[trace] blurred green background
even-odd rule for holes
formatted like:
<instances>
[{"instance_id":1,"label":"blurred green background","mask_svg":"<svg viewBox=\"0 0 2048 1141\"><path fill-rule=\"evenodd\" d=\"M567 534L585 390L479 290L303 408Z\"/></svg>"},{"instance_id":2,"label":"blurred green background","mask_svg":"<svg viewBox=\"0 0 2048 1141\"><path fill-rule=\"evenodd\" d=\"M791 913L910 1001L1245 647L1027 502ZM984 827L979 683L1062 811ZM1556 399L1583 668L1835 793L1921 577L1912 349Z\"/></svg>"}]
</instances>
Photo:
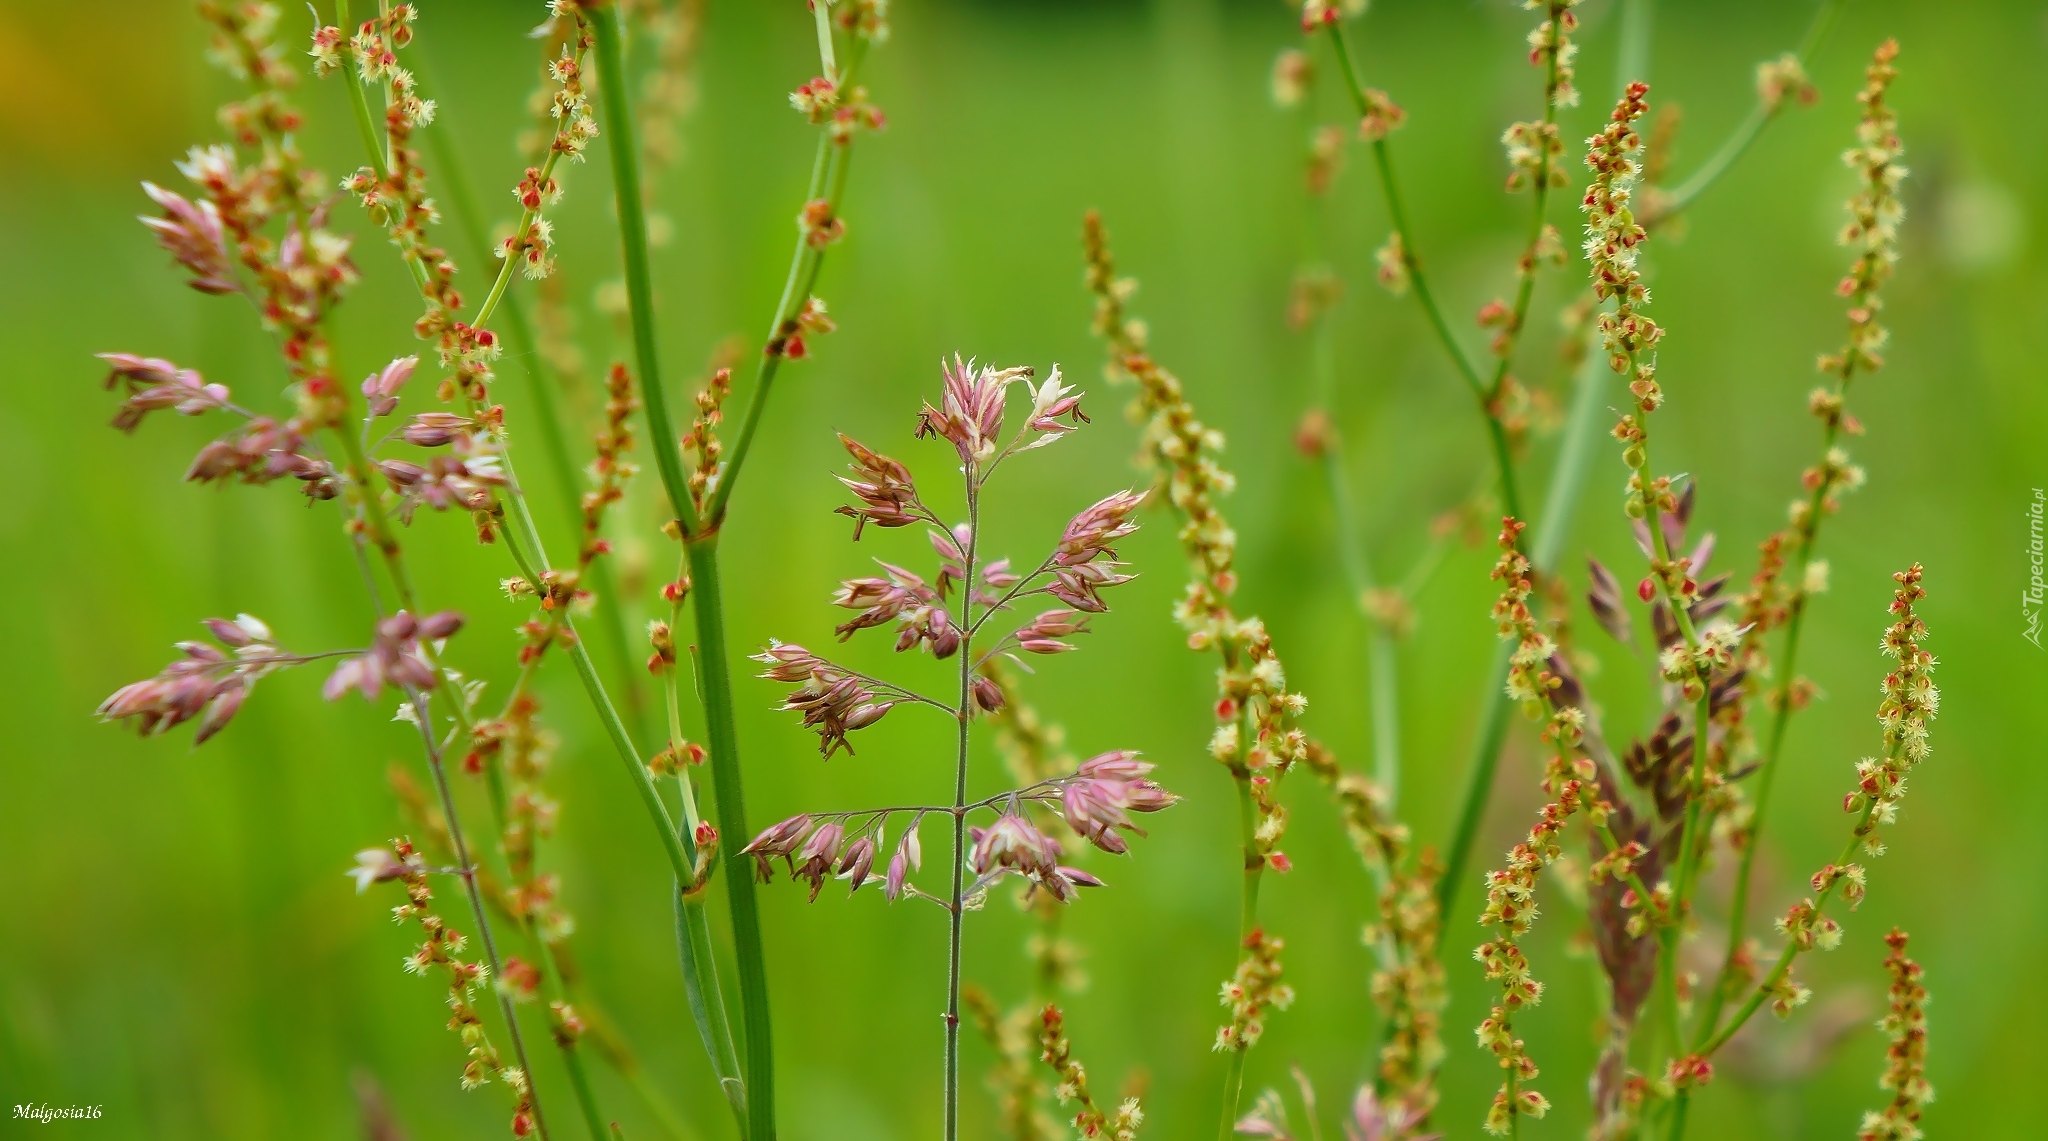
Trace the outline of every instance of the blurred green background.
<instances>
[{"instance_id":1,"label":"blurred green background","mask_svg":"<svg viewBox=\"0 0 2048 1141\"><path fill-rule=\"evenodd\" d=\"M165 417L127 439L111 430L93 351L163 354L276 408L282 372L246 309L187 290L132 216L232 92L181 3L0 4L8 177L1 179L0 547L11 582L0 753L0 1103L101 1104L104 1118L50 1129L147 1138L360 1137L351 1075L372 1075L413 1137L502 1136L503 1091L462 1094L439 987L400 973L409 938L342 876L354 853L401 828L385 768L418 763L408 728L354 700L323 704L313 674L274 677L217 741L140 740L91 716L106 692L156 670L202 616L254 611L295 649L359 644L370 620L332 510L274 488L196 488L178 477L215 424ZM1929 974L1934 1135L2038 1137L2039 1011L2047 657L2021 638L2026 502L2048 479L2038 337L2048 310L2042 186L2048 178L2048 22L2039 3L1854 2L1812 65L1823 99L1782 119L1648 261L1664 344L1660 466L1700 478L1700 517L1741 577L1814 456L1811 359L1840 341L1837 229L1862 64L1885 35L1903 43L1895 96L1913 170L1900 274L1887 292L1892 364L1853 394L1870 481L1825 532L1835 588L1815 609L1803 664L1825 695L1794 727L1759 903L1775 912L1838 847L1851 762L1869 751L1889 571L1922 559L1946 709L1903 819L1841 950L1802 963L1817 1003L1758 1036L1699 1102L1696 1137L1848 1136L1879 1095L1882 931L1903 924ZM858 146L845 213L851 227L819 286L843 328L786 372L725 542L735 648L829 638L828 590L876 555L925 562L923 540L894 532L853 548L838 517L836 428L910 460L938 487L950 465L908 432L945 352L1067 370L1094 388L1095 426L1009 470L992 509L996 548L1029 558L1077 508L1131 482L1134 433L1099 380L1077 252L1081 211L1103 208L1158 352L1230 441L1246 609L1267 617L1319 735L1366 763L1361 623L1337 571L1326 496L1288 441L1310 399L1304 342L1284 322L1288 282L1315 240L1300 185L1304 119L1271 106L1268 68L1299 37L1289 8L1266 0L903 2L865 77L891 126ZM1141 747L1185 798L1069 917L1090 978L1068 1025L1099 1089L1144 1086L1152 1138L1211 1136L1222 1063L1209 1049L1236 921L1235 826L1228 779L1205 754L1211 674L1168 616L1182 576L1170 523L1158 515L1124 553L1142 571L1079 654L1047 662L1027 692L1079 752ZM780 285L813 137L784 99L817 65L802 4L710 3L678 167L659 186L674 236L657 261L665 367L680 389L726 336L757 337ZM945 930L938 910L828 893L814 906L784 882L764 894L787 1136L851 1141L936 1134ZM1467 315L1506 286L1526 204L1502 194L1501 127L1536 113L1538 80L1521 60L1531 15L1506 2L1384 2L1355 27L1368 77L1410 112L1394 144L1416 227L1445 305L1477 351ZM1463 499L1487 471L1479 423L1413 304L1371 283L1371 253L1388 229L1364 152L1353 148L1332 200L1325 255L1351 285L1340 308L1338 414L1367 537L1390 578L1424 551L1429 518ZM594 996L704 1138L730 1135L682 999L661 856L561 661L542 687L562 748L550 781L566 807L543 863L560 873ZM1292 785L1294 873L1269 881L1266 907L1300 997L1252 1056L1248 1090L1279 1082L1298 1060L1334 1108L1368 1069L1377 1020L1365 991L1370 885L1310 779ZM1417 601L1421 625L1401 649L1407 814L1424 843L1448 833L1492 640L1488 547L1454 549ZM509 223L541 4L428 3L418 32L445 118L500 225ZM945 726L902 712L823 765L766 682L739 683L751 817L944 795ZM1652 47L1653 101L1683 104L1676 171L1693 170L1752 103L1752 67L1798 41L1812 3L1659 4ZM1591 965L1567 949L1575 911L1557 895L1530 951L1551 996L1523 1025L1557 1111L1529 1136L1579 1136L1600 1000ZM457 664L504 686L521 611L495 590L506 567L457 520L423 516L410 537L428 599L469 614ZM565 292L593 366L623 351L597 296L618 271L603 159L571 171L556 230ZM343 203L364 272L335 328L345 376L411 351L416 299L390 248ZM1444 1129L1474 1137L1495 1070L1470 1044L1484 996L1467 915L1452 916ZM1000 900L969 923L968 976L1008 1003L1025 998L1025 918ZM1634 566L1618 505L1623 470L1603 439L1565 567L1578 583L1584 550ZM1568 146L1594 129L1615 87L1616 3L1590 0ZM1476 863L1496 859L1536 804L1531 732L1518 726ZM338 85L305 82L308 156L336 177L360 161ZM639 601L667 569L648 475L618 542ZM1592 679L1616 737L1642 724L1650 687L1623 651ZM1522 373L1544 382L1558 307L1581 282L1579 263L1541 285ZM995 1136L986 1046L968 1036L967 1136ZM602 1096L634 1138L659 1134L608 1073ZM578 1131L552 1054L539 1070L561 1136ZM936 684L931 662L890 662L878 641L853 659ZM284 4L284 40L297 53L311 17ZM509 361L502 391L516 419L527 400ZM1815 1025L1850 1027L1829 1049L1811 1049ZM1527 470L1539 485L1553 445L1539 438ZM999 788L994 754L982 753L976 786ZM1569 194L1552 219L1575 233Z\"/></svg>"}]
</instances>

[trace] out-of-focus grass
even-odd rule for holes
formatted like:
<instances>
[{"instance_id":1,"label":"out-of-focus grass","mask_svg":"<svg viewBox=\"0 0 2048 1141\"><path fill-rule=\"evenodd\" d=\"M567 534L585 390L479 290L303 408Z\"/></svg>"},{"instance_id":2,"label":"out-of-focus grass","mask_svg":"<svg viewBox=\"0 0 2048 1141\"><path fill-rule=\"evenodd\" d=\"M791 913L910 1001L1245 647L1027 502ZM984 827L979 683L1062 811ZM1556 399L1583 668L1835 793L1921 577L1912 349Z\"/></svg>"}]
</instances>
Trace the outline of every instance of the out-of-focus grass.
<instances>
[{"instance_id":1,"label":"out-of-focus grass","mask_svg":"<svg viewBox=\"0 0 2048 1141\"><path fill-rule=\"evenodd\" d=\"M101 1103L104 1136L353 1137L350 1072L373 1073L416 1136L494 1136L504 1112L497 1092L462 1095L437 988L399 973L407 937L340 875L352 852L400 828L383 770L417 761L405 730L354 702L324 705L310 675L267 680L233 729L200 751L94 724L90 709L112 687L153 671L202 615L254 611L297 648L356 643L368 618L331 509L304 507L288 489L193 488L177 478L210 426L183 419L112 434L91 351L169 355L271 406L281 374L246 308L186 291L130 217L228 92L180 5L0 6L10 177L0 183L0 309L9 391L0 404L0 532L10 588L0 806L0 1102ZM1802 965L1824 1003L1847 994L1874 1018L1883 929L1908 926L1934 992L1931 1129L1956 1136L2024 1137L2042 1053L2028 996L2041 937L2044 657L2020 638L2026 499L2047 480L2033 333L2045 317L2042 218L2044 27L2030 6L1853 4L1815 65L1822 103L1787 116L1651 259L1669 403L1659 418L1660 465L1701 479L1700 515L1740 574L1812 458L1811 358L1840 339L1835 230L1860 65L1882 36L1902 39L1898 104L1914 170L1889 369L1855 392L1870 483L1826 530L1835 588L1814 613L1804 664L1826 697L1794 727L1761 902L1778 908L1838 843L1851 762L1869 751L1888 571L1922 559L1947 706L1927 765L1842 949ZM855 157L846 242L820 285L843 328L786 375L726 540L736 643L827 637L826 591L875 555L921 559L920 540L878 535L854 549L834 516L835 427L943 473L947 464L907 433L942 352L1096 374L1075 240L1083 207L1104 209L1159 352L1231 440L1246 608L1267 616L1320 734L1357 759L1366 753L1360 629L1334 568L1326 504L1287 439L1307 399L1303 348L1282 321L1286 286L1306 242L1297 120L1268 106L1267 65L1295 37L1287 10L1266 3L986 3L898 4L896 34L867 75L892 124ZM1168 614L1181 572L1169 525L1161 515L1124 553L1143 571L1080 654L1048 663L1028 689L1077 750L1142 747L1186 798L1070 917L1093 982L1069 1019L1099 1085L1147 1084L1152 1137L1199 1137L1214 1128L1216 984L1230 968L1236 892L1229 784L1205 754L1210 663L1186 652ZM779 286L810 140L782 96L815 68L804 11L797 5L713 5L684 163L660 192L676 236L658 263L668 369L686 377L728 333L755 336ZM923 1137L935 1130L944 930L937 911L773 889L766 906L788 1135L797 1138ZM1531 114L1536 82L1518 60L1529 16L1505 5L1384 4L1362 26L1365 66L1411 113L1395 144L1420 235L1454 316L1503 290L1524 206L1501 195L1500 126ZM707 1138L727 1134L678 986L662 861L572 682L555 666L542 691L563 743L551 781L566 807L545 861L561 873L595 995ZM1341 420L1371 541L1393 571L1420 552L1428 521L1482 477L1485 453L1467 401L1412 308L1369 282L1385 221L1357 152L1334 200L1331 258L1352 283L1341 313ZM1333 1103L1369 1065L1368 884L1313 787L1294 787L1293 874L1273 880L1267 905L1301 998L1252 1057L1253 1089L1300 1060ZM1487 550L1458 549L1431 581L1403 656L1408 813L1425 843L1448 832L1489 650ZM741 717L753 817L943 793L944 730L907 709L862 736L860 754L821 765L766 683L743 682ZM505 221L538 5L430 5L419 32L474 178ZM1804 1011L1700 1098L1700 1136L1846 1135L1876 1091L1881 1041L1866 1023L1804 1067L1776 1060L1816 1021ZM1747 4L1659 12L1652 97L1685 106L1679 170L1697 163L1749 105L1751 66L1798 38L1808 6ZM1130 481L1131 432L1098 382L1096 426L1015 468L993 511L997 548L1025 556L1083 504ZM1531 951L1552 993L1526 1029L1557 1112L1539 1131L1576 1133L1600 1000L1592 967L1567 953L1574 909L1556 895ZM520 614L493 589L504 567L454 520L423 518L410 537L427 598L470 614L459 663L503 683ZM557 236L593 363L621 351L592 294L617 271L602 163L572 171ZM410 284L373 232L335 334L349 376L410 350ZM1470 1136L1495 1077L1466 1034L1483 1011L1467 916L1452 916L1444 1125ZM970 923L969 977L1011 1001L1022 995L1024 919L998 904ZM1602 451L1571 548L1632 565L1618 510L1622 468ZM1590 133L1613 86L1613 4L1587 4L1579 108L1565 135ZM337 177L358 161L337 86L307 82L308 154ZM1522 829L1534 798L1528 733L1517 729L1481 859ZM1615 732L1641 724L1647 687L1626 653L1606 652L1595 682ZM644 526L620 544L629 580L658 581L673 553ZM1538 379L1561 286L1546 280L1525 372ZM653 1124L607 1076L607 1108L641 1138ZM576 1129L555 1063L539 1075L565 1137ZM970 1092L968 1135L992 1135L989 1099ZM523 411L516 368L504 368L506 402Z\"/></svg>"}]
</instances>

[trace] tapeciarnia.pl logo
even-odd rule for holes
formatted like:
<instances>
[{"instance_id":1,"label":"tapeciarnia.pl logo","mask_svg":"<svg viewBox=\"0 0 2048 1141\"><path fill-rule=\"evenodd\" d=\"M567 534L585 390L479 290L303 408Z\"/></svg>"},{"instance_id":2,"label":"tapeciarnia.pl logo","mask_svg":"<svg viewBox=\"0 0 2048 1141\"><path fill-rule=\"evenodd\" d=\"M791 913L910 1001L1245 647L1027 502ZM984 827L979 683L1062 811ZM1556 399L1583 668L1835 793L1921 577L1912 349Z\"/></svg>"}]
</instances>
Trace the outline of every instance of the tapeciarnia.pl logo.
<instances>
[{"instance_id":1,"label":"tapeciarnia.pl logo","mask_svg":"<svg viewBox=\"0 0 2048 1141\"><path fill-rule=\"evenodd\" d=\"M2044 509L2048 509L2048 491L2035 487L2028 509L2029 539L2027 549L2030 573L2022 604L2023 636L2038 648L2042 648L2044 606L2048 606L2048 582L2044 579L2044 528Z\"/></svg>"},{"instance_id":2,"label":"tapeciarnia.pl logo","mask_svg":"<svg viewBox=\"0 0 2048 1141\"><path fill-rule=\"evenodd\" d=\"M52 1106L46 1103L38 1104L18 1104L13 1105L13 1118L19 1120L34 1120L44 1124L66 1120L96 1120L102 1117L102 1109L100 1105L80 1106Z\"/></svg>"}]
</instances>

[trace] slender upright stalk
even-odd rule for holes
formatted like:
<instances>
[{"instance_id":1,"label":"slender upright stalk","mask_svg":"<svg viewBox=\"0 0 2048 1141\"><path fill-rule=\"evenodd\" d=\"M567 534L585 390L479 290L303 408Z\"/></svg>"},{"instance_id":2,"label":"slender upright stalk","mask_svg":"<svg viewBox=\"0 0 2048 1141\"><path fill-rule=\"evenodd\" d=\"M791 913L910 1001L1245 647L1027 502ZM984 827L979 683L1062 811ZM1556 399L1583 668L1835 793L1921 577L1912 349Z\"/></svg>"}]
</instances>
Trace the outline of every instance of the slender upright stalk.
<instances>
[{"instance_id":1,"label":"slender upright stalk","mask_svg":"<svg viewBox=\"0 0 2048 1141\"><path fill-rule=\"evenodd\" d=\"M739 473L749 455L785 354L779 348L795 330L796 315L812 292L822 268L825 249L813 246L800 234L792 253L791 262L765 341L769 347L756 366L755 381L738 430L726 455L725 471L712 490L705 513L714 522L723 517ZM852 151L852 137L836 138L830 125L821 129L805 201L826 200L835 218L842 198ZM855 52L843 82L850 84L864 57L865 41L856 41Z\"/></svg>"},{"instance_id":2,"label":"slender upright stalk","mask_svg":"<svg viewBox=\"0 0 2048 1141\"><path fill-rule=\"evenodd\" d=\"M748 837L724 618L716 532L691 540L687 545L698 637L708 751L713 772L712 786L718 829L724 837ZM746 861L727 860L724 865L740 992L745 1060L742 1072L747 1098L747 1141L773 1141L775 1136L774 1101L774 1063L766 967L753 881Z\"/></svg>"},{"instance_id":3,"label":"slender upright stalk","mask_svg":"<svg viewBox=\"0 0 2048 1141\"><path fill-rule=\"evenodd\" d=\"M665 491L684 537L698 634L700 674L718 826L724 837L748 836L718 564L718 517L714 512L701 520L691 499L659 369L637 144L625 79L622 29L616 5L603 5L591 13L597 40L602 111L611 157L632 328L650 440ZM754 885L744 861L727 861L725 867L744 1028L747 1141L774 1141L774 1058L766 971ZM681 853L671 824L665 840ZM679 883L689 883L688 873L679 871Z\"/></svg>"},{"instance_id":4,"label":"slender upright stalk","mask_svg":"<svg viewBox=\"0 0 2048 1141\"><path fill-rule=\"evenodd\" d=\"M637 145L624 78L622 32L616 5L602 5L591 13L598 45L602 113L610 146L631 321L651 441L662 482L684 541L698 635L700 677L718 828L727 838L748 836L717 553L727 503L753 438L799 307L816 281L823 254L800 240L739 435L700 513L689 492L659 370ZM774 1061L766 972L753 882L746 868L728 861L726 868L744 1027L748 1141L774 1141ZM823 196L835 204L843 190L850 140L835 140L832 126L821 127L819 156L812 173L810 200ZM865 44L857 43L855 58L839 79L848 87Z\"/></svg>"},{"instance_id":5,"label":"slender upright stalk","mask_svg":"<svg viewBox=\"0 0 2048 1141\"><path fill-rule=\"evenodd\" d=\"M978 466L970 461L965 469L968 528L961 599L962 613L960 622L958 728L952 820L952 877L949 901L948 990L945 1024L944 1073L944 1141L958 1141L959 1037L967 792L974 656L972 643L975 631L973 600L977 570L979 505Z\"/></svg>"},{"instance_id":6,"label":"slender upright stalk","mask_svg":"<svg viewBox=\"0 0 2048 1141\"><path fill-rule=\"evenodd\" d=\"M1401 243L1403 263L1408 273L1410 285L1431 326L1474 397L1487 424L1505 512L1520 519L1520 498L1515 476L1513 459L1504 423L1492 402L1494 393L1455 338L1436 301L1423 268L1393 172L1390 151L1384 138L1375 138L1370 145L1392 226ZM1342 22L1330 27L1330 38L1349 92L1361 116L1370 110L1366 91L1354 63Z\"/></svg>"},{"instance_id":7,"label":"slender upright stalk","mask_svg":"<svg viewBox=\"0 0 2048 1141\"><path fill-rule=\"evenodd\" d=\"M1659 204L1658 215L1664 217L1680 212L1733 167L1760 135L1764 128L1783 111L1784 100L1768 101L1760 98L1744 119L1701 168L1677 187ZM1823 0L1794 57L1803 66L1810 60L1846 4L1846 0Z\"/></svg>"}]
</instances>

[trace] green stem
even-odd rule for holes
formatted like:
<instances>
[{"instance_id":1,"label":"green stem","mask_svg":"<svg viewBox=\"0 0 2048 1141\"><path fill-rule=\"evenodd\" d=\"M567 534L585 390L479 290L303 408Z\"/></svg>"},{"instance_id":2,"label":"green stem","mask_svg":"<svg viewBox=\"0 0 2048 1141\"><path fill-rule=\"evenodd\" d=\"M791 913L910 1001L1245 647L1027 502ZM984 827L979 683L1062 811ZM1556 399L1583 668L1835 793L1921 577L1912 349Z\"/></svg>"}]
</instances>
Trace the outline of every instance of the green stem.
<instances>
[{"instance_id":1,"label":"green stem","mask_svg":"<svg viewBox=\"0 0 2048 1141\"><path fill-rule=\"evenodd\" d=\"M1730 1039L1756 1012L1789 972L1793 962L1804 949L1789 939L1770 973L1726 1024L1705 1037L1691 1052L1709 1057ZM1867 797L1849 841L1835 862L1836 867L1847 866L1869 828L1876 801ZM1815 899L1812 920L1817 926L1840 878L1831 880Z\"/></svg>"},{"instance_id":2,"label":"green stem","mask_svg":"<svg viewBox=\"0 0 2048 1141\"><path fill-rule=\"evenodd\" d=\"M1487 673L1488 685L1482 697L1482 717L1474 759L1437 890L1439 914L1448 917L1453 910L1485 812L1506 735L1510 702L1503 686L1513 646L1504 641L1498 645Z\"/></svg>"},{"instance_id":3,"label":"green stem","mask_svg":"<svg viewBox=\"0 0 2048 1141\"><path fill-rule=\"evenodd\" d=\"M676 897L677 941L693 1020L697 1023L702 1044L713 1065L715 1075L732 1110L742 1139L747 1136L745 1087L716 966L703 893L709 878L694 890L678 889Z\"/></svg>"},{"instance_id":4,"label":"green stem","mask_svg":"<svg viewBox=\"0 0 2048 1141\"><path fill-rule=\"evenodd\" d=\"M747 1130L745 1086L712 946L704 894L712 869L706 865L694 886L685 890L678 884L676 919L678 950L684 969L687 995L703 1046L734 1113L743 1139ZM682 838L694 861L700 854L693 837L701 819L688 766L679 761L677 774L683 817ZM664 689L670 748L679 748L683 742L678 667L669 666ZM672 631L680 625L681 598L671 604L669 623ZM677 569L678 580L687 575L686 565Z\"/></svg>"},{"instance_id":5,"label":"green stem","mask_svg":"<svg viewBox=\"0 0 2048 1141\"><path fill-rule=\"evenodd\" d=\"M1659 206L1658 215L1663 218L1679 213L1734 166L1756 140L1766 126L1781 113L1785 102L1767 103L1761 97L1743 120L1701 169L1674 189ZM1809 61L1845 5L1846 0L1823 0L1796 54L1802 67Z\"/></svg>"},{"instance_id":6,"label":"green stem","mask_svg":"<svg viewBox=\"0 0 2048 1141\"><path fill-rule=\"evenodd\" d=\"M657 469L672 509L686 536L699 531L699 521L682 467L679 444L668 409L655 341L653 299L637 142L626 85L622 29L616 5L605 4L591 11L599 58L600 104L613 167L615 208L618 215L633 341L641 382L641 397L647 416Z\"/></svg>"},{"instance_id":7,"label":"green stem","mask_svg":"<svg viewBox=\"0 0 2048 1141\"><path fill-rule=\"evenodd\" d=\"M1812 561L1829 484L1823 481L1809 493L1800 546L1791 569L1796 573L1779 684L1773 698L1774 712L1766 750L1757 775L1758 790L1739 864L1729 912L1729 933L1721 975L1706 1001L1701 1019L1703 1027L1711 1027L1725 1005L1727 988L1745 934L1758 838L1771 800L1793 706L1797 659L1809 597L1805 583ZM1839 439L1839 422L1830 418L1824 427L1821 453L1824 458ZM1842 374L1838 379L1833 393L1838 401L1844 396L1853 373L1854 359L1848 357Z\"/></svg>"},{"instance_id":8,"label":"green stem","mask_svg":"<svg viewBox=\"0 0 2048 1141\"><path fill-rule=\"evenodd\" d=\"M717 556L718 537L715 532L687 542L694 612L698 629L703 697L717 824L721 834L736 843L751 835L747 828ZM774 1061L766 969L754 883L746 861L728 860L725 867L741 999L746 1064L743 1070L748 1102L748 1141L773 1141L775 1135L774 1102Z\"/></svg>"},{"instance_id":9,"label":"green stem","mask_svg":"<svg viewBox=\"0 0 2048 1141\"><path fill-rule=\"evenodd\" d=\"M1492 393L1453 334L1429 286L1394 175L1390 151L1384 138L1372 140L1371 149L1392 226L1401 241L1403 261L1413 290L1431 326L1476 400L1488 425L1489 438L1498 471L1503 504L1507 514L1522 518L1509 441L1497 411L1491 406ZM1330 28L1330 37L1347 87L1361 116L1370 107L1341 23Z\"/></svg>"},{"instance_id":10,"label":"green stem","mask_svg":"<svg viewBox=\"0 0 2048 1141\"><path fill-rule=\"evenodd\" d=\"M812 248L800 234L766 340L769 349L762 354L740 427L728 452L725 468L712 492L705 514L713 521L722 518L740 470L750 452L784 355L776 346L793 332L795 316L814 286L823 264L824 250ZM834 143L829 128L822 127L806 202L826 196L836 216L851 152L851 142Z\"/></svg>"},{"instance_id":11,"label":"green stem","mask_svg":"<svg viewBox=\"0 0 2048 1141\"><path fill-rule=\"evenodd\" d=\"M952 822L952 879L949 904L948 982L943 1073L943 1141L957 1141L959 1104L959 1014L963 933L967 787L972 701L974 616L973 593L977 573L979 508L978 465L970 462L965 468L968 532L965 554L960 630L958 726Z\"/></svg>"},{"instance_id":12,"label":"green stem","mask_svg":"<svg viewBox=\"0 0 2048 1141\"><path fill-rule=\"evenodd\" d=\"M1340 555L1356 604L1368 621L1366 653L1369 697L1373 726L1375 782L1385 794L1385 808L1391 812L1398 800L1401 772L1397 656L1395 644L1386 619L1369 611L1369 598L1376 589L1369 557L1363 545L1339 455L1333 442L1322 458L1333 506L1333 513L1344 553Z\"/></svg>"},{"instance_id":13,"label":"green stem","mask_svg":"<svg viewBox=\"0 0 2048 1141\"><path fill-rule=\"evenodd\" d=\"M634 340L651 443L672 511L683 532L692 582L693 609L698 629L703 701L719 831L731 842L743 842L747 828L717 554L716 515L703 528L690 496L659 372L638 155L623 62L623 35L616 5L602 5L591 14L598 42L601 107L608 136ZM774 1060L766 969L753 881L744 861L724 862L743 1014L748 1141L774 1141ZM672 825L665 829L665 842L681 853ZM646 782L645 768L634 762L637 778ZM689 882L689 873L679 864L678 881Z\"/></svg>"}]
</instances>

